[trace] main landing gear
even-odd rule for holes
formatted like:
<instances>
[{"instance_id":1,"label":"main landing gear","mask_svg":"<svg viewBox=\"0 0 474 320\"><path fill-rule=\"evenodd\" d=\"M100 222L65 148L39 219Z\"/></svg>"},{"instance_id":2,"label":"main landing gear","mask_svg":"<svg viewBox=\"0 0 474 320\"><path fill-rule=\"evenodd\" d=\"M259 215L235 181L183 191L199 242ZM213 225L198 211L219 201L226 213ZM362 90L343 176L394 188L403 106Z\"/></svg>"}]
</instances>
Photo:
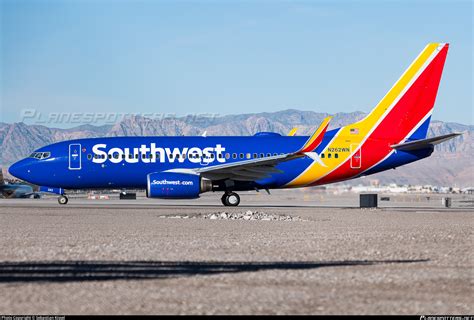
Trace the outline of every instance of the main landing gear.
<instances>
[{"instance_id":1,"label":"main landing gear","mask_svg":"<svg viewBox=\"0 0 474 320\"><path fill-rule=\"evenodd\" d=\"M62 205L64 205L68 203L68 199L67 196L63 195L62 195L58 197L58 203Z\"/></svg>"},{"instance_id":2,"label":"main landing gear","mask_svg":"<svg viewBox=\"0 0 474 320\"><path fill-rule=\"evenodd\" d=\"M240 198L238 194L234 192L227 192L222 196L221 200L224 206L238 206L240 202Z\"/></svg>"}]
</instances>

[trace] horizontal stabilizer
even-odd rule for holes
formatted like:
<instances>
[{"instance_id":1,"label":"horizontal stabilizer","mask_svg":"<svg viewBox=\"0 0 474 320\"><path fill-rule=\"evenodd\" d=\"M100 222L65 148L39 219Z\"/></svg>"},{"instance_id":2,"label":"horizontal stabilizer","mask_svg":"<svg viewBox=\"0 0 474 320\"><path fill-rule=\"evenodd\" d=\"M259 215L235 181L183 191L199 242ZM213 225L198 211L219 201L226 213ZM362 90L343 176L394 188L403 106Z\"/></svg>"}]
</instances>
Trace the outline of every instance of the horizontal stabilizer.
<instances>
[{"instance_id":1,"label":"horizontal stabilizer","mask_svg":"<svg viewBox=\"0 0 474 320\"><path fill-rule=\"evenodd\" d=\"M393 145L391 147L394 149L398 150L409 151L423 149L428 147L433 146L451 139L462 134L463 133L450 133L452 134L448 134L431 138L419 140Z\"/></svg>"}]
</instances>

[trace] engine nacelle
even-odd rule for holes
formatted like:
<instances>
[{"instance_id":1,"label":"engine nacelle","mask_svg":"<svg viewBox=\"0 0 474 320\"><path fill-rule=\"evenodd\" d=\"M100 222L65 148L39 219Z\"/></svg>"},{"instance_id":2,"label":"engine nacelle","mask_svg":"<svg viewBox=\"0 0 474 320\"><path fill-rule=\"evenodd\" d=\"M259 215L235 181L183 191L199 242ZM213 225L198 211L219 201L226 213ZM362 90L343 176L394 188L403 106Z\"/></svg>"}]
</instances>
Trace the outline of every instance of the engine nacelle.
<instances>
[{"instance_id":1,"label":"engine nacelle","mask_svg":"<svg viewBox=\"0 0 474 320\"><path fill-rule=\"evenodd\" d=\"M212 190L212 184L211 180L205 179L197 175L193 174L169 172L159 172L155 173L147 174L147 197L152 198L163 198L186 199L198 198L200 193L206 192Z\"/></svg>"}]
</instances>

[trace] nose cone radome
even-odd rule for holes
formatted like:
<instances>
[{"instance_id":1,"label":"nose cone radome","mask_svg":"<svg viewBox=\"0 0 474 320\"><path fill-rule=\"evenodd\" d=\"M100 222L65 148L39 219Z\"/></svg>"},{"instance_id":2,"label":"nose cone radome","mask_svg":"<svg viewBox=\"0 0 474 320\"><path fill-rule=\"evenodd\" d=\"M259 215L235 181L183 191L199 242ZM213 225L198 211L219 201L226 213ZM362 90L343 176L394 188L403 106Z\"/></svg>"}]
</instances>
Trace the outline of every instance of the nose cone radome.
<instances>
[{"instance_id":1,"label":"nose cone radome","mask_svg":"<svg viewBox=\"0 0 474 320\"><path fill-rule=\"evenodd\" d=\"M11 175L19 179L23 180L28 181L28 174L30 171L31 159L23 159L11 165L8 170Z\"/></svg>"}]
</instances>

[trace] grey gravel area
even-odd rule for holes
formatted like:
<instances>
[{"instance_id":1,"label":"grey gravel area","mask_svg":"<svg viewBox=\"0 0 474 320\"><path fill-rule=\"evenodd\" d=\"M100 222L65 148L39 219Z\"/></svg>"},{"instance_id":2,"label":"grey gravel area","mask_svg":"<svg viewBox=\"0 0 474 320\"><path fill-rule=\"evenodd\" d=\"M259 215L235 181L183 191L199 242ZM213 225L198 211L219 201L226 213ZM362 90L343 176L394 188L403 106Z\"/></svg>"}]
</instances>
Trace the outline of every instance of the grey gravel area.
<instances>
[{"instance_id":1,"label":"grey gravel area","mask_svg":"<svg viewBox=\"0 0 474 320\"><path fill-rule=\"evenodd\" d=\"M161 218L196 219L223 220L238 220L253 221L257 220L264 221L305 221L297 216L286 215L282 214L270 214L262 211L258 211L246 210L248 211L237 212L231 212L221 211L210 213L185 214L171 215L166 215L160 216Z\"/></svg>"},{"instance_id":2,"label":"grey gravel area","mask_svg":"<svg viewBox=\"0 0 474 320\"><path fill-rule=\"evenodd\" d=\"M221 207L181 206L108 208L106 201L95 207L62 207L53 204L47 207L5 205L0 204L0 314L31 314L151 314L357 314L387 313L392 314L472 314L474 310L473 279L473 210L424 209L393 209L373 210L294 207L268 208L225 208L227 216L242 215L241 219L209 218L223 212ZM248 210L254 215L262 214L259 220L247 221L243 218ZM274 219L262 221L270 216L295 218L291 222ZM202 218L162 218L162 216L198 217Z\"/></svg>"}]
</instances>

